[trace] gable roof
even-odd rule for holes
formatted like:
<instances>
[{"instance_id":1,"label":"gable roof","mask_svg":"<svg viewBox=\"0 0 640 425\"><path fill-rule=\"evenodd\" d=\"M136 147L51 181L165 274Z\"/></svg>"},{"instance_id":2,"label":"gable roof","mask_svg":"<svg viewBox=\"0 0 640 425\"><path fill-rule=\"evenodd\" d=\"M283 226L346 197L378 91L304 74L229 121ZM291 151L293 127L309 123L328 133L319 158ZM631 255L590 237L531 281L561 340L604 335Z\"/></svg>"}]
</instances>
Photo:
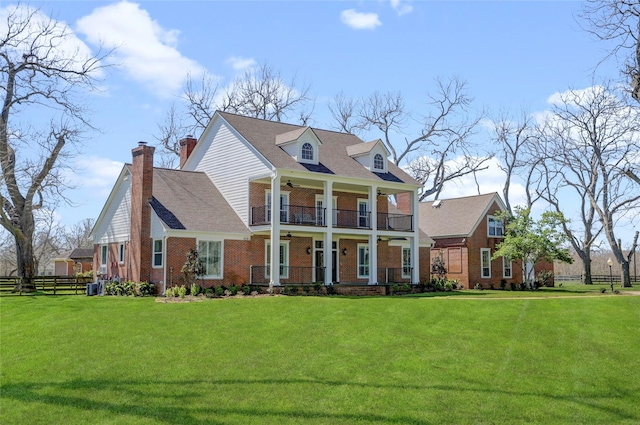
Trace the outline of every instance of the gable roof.
<instances>
[{"instance_id":1,"label":"gable roof","mask_svg":"<svg viewBox=\"0 0 640 425\"><path fill-rule=\"evenodd\" d=\"M457 236L462 237L467 237L472 235L480 222L484 217L495 200L502 210L507 209L499 196L496 192L488 194L447 199L437 201L421 202L419 205L419 218L420 228L432 238L453 237Z\"/></svg>"},{"instance_id":2,"label":"gable roof","mask_svg":"<svg viewBox=\"0 0 640 425\"><path fill-rule=\"evenodd\" d=\"M366 144L355 135L278 122L268 121L219 111L215 113L228 123L270 163L276 168L300 171L314 171L304 164L298 162L276 144L297 134L301 134L308 128L312 130L320 142L318 156L320 164L323 168L323 172L341 176L369 180L376 182L391 181L420 186L420 184L396 165L389 161L388 166L388 173L374 173L359 164L356 160L349 156L348 149L359 149L361 145L365 145L362 149L369 149L379 141L370 142L371 145Z\"/></svg>"},{"instance_id":3,"label":"gable roof","mask_svg":"<svg viewBox=\"0 0 640 425\"><path fill-rule=\"evenodd\" d=\"M381 145L385 152L387 156L391 154L389 152L380 139L375 140L354 145L347 146L347 154L352 157L355 157L367 154L369 154L376 146Z\"/></svg>"},{"instance_id":4,"label":"gable roof","mask_svg":"<svg viewBox=\"0 0 640 425\"><path fill-rule=\"evenodd\" d=\"M159 168L154 168L153 181L153 198L149 201L154 211L167 228L177 230L229 233L249 233L247 228L205 173Z\"/></svg>"}]
</instances>

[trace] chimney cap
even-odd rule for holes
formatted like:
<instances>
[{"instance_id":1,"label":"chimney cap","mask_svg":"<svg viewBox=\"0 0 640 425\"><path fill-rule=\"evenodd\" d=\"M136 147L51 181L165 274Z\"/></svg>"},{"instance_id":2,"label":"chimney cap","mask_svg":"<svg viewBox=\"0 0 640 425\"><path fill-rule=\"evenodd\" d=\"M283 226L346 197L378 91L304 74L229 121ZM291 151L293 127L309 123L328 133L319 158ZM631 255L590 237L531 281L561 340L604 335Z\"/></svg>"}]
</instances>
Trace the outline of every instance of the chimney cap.
<instances>
[{"instance_id":1,"label":"chimney cap","mask_svg":"<svg viewBox=\"0 0 640 425\"><path fill-rule=\"evenodd\" d=\"M138 144L138 146L146 146L147 144L147 142L143 141L139 141Z\"/></svg>"}]
</instances>

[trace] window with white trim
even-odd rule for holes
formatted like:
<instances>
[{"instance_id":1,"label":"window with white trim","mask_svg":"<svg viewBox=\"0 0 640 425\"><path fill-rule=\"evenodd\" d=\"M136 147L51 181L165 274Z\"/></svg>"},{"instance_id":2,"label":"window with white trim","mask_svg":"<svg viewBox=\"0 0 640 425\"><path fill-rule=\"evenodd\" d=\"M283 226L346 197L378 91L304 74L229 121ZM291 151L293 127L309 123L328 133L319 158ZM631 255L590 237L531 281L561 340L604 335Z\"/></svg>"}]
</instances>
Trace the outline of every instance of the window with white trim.
<instances>
[{"instance_id":1,"label":"window with white trim","mask_svg":"<svg viewBox=\"0 0 640 425\"><path fill-rule=\"evenodd\" d=\"M204 266L204 278L222 278L222 245L221 241L206 241L200 240L198 243L198 255Z\"/></svg>"},{"instance_id":2,"label":"window with white trim","mask_svg":"<svg viewBox=\"0 0 640 425\"><path fill-rule=\"evenodd\" d=\"M301 152L301 156L303 160L313 161L314 159L314 149L312 145L307 142L302 145Z\"/></svg>"},{"instance_id":3,"label":"window with white trim","mask_svg":"<svg viewBox=\"0 0 640 425\"><path fill-rule=\"evenodd\" d=\"M370 215L369 211L368 200L366 199L357 199L358 209L358 227L365 228L369 228L369 219Z\"/></svg>"},{"instance_id":4,"label":"window with white trim","mask_svg":"<svg viewBox=\"0 0 640 425\"><path fill-rule=\"evenodd\" d=\"M153 260L152 264L154 268L162 267L163 263L163 243L162 239L156 239L154 240L153 241L153 252L152 256Z\"/></svg>"},{"instance_id":5,"label":"window with white trim","mask_svg":"<svg viewBox=\"0 0 640 425\"><path fill-rule=\"evenodd\" d=\"M402 278L411 278L411 248L409 247L403 247L402 250Z\"/></svg>"},{"instance_id":6,"label":"window with white trim","mask_svg":"<svg viewBox=\"0 0 640 425\"><path fill-rule=\"evenodd\" d=\"M503 278L511 278L513 277L512 270L512 261L508 260L504 257L503 258Z\"/></svg>"},{"instance_id":7,"label":"window with white trim","mask_svg":"<svg viewBox=\"0 0 640 425\"><path fill-rule=\"evenodd\" d=\"M102 245L101 248L101 260L100 264L106 267L108 256L107 257L108 249L107 245Z\"/></svg>"},{"instance_id":8,"label":"window with white trim","mask_svg":"<svg viewBox=\"0 0 640 425\"><path fill-rule=\"evenodd\" d=\"M383 171L384 169L384 159L382 155L378 153L379 154L375 154L373 161L374 167L374 169Z\"/></svg>"},{"instance_id":9,"label":"window with white trim","mask_svg":"<svg viewBox=\"0 0 640 425\"><path fill-rule=\"evenodd\" d=\"M369 278L369 248L368 244L358 244L357 247L358 256L357 260L358 274L358 278Z\"/></svg>"},{"instance_id":10,"label":"window with white trim","mask_svg":"<svg viewBox=\"0 0 640 425\"><path fill-rule=\"evenodd\" d=\"M481 278L491 278L491 254L489 248L481 248L480 252L481 256Z\"/></svg>"},{"instance_id":11,"label":"window with white trim","mask_svg":"<svg viewBox=\"0 0 640 425\"><path fill-rule=\"evenodd\" d=\"M288 222L289 213L288 215L289 207L289 192L281 192L280 197L280 210L281 222ZM265 195L266 211L267 222L271 222L271 191L267 190Z\"/></svg>"},{"instance_id":12,"label":"window with white trim","mask_svg":"<svg viewBox=\"0 0 640 425\"><path fill-rule=\"evenodd\" d=\"M280 277L285 279L289 277L289 242L285 241L280 243L279 258L279 271ZM265 259L266 271L265 273L266 277L270 277L271 263L271 245L270 241L266 241L265 250Z\"/></svg>"},{"instance_id":13,"label":"window with white trim","mask_svg":"<svg viewBox=\"0 0 640 425\"><path fill-rule=\"evenodd\" d=\"M492 216L488 216L488 235L492 237L502 237L504 234L504 225L503 220L499 220Z\"/></svg>"},{"instance_id":14,"label":"window with white trim","mask_svg":"<svg viewBox=\"0 0 640 425\"><path fill-rule=\"evenodd\" d=\"M124 243L120 243L119 246L118 257L119 255L119 264L124 264L125 252L125 245Z\"/></svg>"}]
</instances>

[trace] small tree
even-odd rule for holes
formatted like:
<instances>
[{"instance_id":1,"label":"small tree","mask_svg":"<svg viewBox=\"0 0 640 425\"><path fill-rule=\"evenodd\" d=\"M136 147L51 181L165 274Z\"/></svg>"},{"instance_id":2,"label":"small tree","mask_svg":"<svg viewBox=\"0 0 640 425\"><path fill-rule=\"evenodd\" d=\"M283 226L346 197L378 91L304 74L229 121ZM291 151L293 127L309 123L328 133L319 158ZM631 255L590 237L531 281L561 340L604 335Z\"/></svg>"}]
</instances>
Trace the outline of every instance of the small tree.
<instances>
[{"instance_id":1,"label":"small tree","mask_svg":"<svg viewBox=\"0 0 640 425\"><path fill-rule=\"evenodd\" d=\"M439 278L442 279L446 277L447 271L446 266L445 268L444 253L441 249L436 256L432 260L432 266L431 264L432 274L437 274Z\"/></svg>"},{"instance_id":2,"label":"small tree","mask_svg":"<svg viewBox=\"0 0 640 425\"><path fill-rule=\"evenodd\" d=\"M197 250L193 248L188 251L186 255L187 259L183 266L181 270L184 275L185 279L185 285L190 288L204 275L205 271L205 266L203 262L199 259L199 254Z\"/></svg>"},{"instance_id":3,"label":"small tree","mask_svg":"<svg viewBox=\"0 0 640 425\"><path fill-rule=\"evenodd\" d=\"M534 264L543 259L551 262L555 260L570 263L574 262L568 250L562 246L568 242L566 235L559 228L566 220L561 212L550 211L544 212L539 220L534 220L531 216L529 209L516 206L512 216L505 212L497 215L498 218L506 221L505 232L505 237L497 246L492 259L503 257L514 260L520 260L522 265L523 277L528 287L532 288L534 279L532 267L527 271L527 264Z\"/></svg>"}]
</instances>

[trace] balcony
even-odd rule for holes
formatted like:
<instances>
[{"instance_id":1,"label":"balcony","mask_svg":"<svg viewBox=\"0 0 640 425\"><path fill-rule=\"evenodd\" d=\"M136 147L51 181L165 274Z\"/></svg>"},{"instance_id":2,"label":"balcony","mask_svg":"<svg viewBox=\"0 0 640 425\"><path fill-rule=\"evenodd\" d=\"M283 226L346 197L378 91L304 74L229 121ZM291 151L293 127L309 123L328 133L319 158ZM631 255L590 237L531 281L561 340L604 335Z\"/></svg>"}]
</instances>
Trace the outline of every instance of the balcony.
<instances>
[{"instance_id":1,"label":"balcony","mask_svg":"<svg viewBox=\"0 0 640 425\"><path fill-rule=\"evenodd\" d=\"M292 205L282 205L280 213L280 223L285 224L321 227L326 225L326 208ZM371 217L371 213L362 211L339 209L333 209L333 228L372 229ZM377 213L377 230L401 231L406 232L413 232L413 215L383 213ZM251 207L251 225L269 225L271 222L271 214L270 205Z\"/></svg>"}]
</instances>

